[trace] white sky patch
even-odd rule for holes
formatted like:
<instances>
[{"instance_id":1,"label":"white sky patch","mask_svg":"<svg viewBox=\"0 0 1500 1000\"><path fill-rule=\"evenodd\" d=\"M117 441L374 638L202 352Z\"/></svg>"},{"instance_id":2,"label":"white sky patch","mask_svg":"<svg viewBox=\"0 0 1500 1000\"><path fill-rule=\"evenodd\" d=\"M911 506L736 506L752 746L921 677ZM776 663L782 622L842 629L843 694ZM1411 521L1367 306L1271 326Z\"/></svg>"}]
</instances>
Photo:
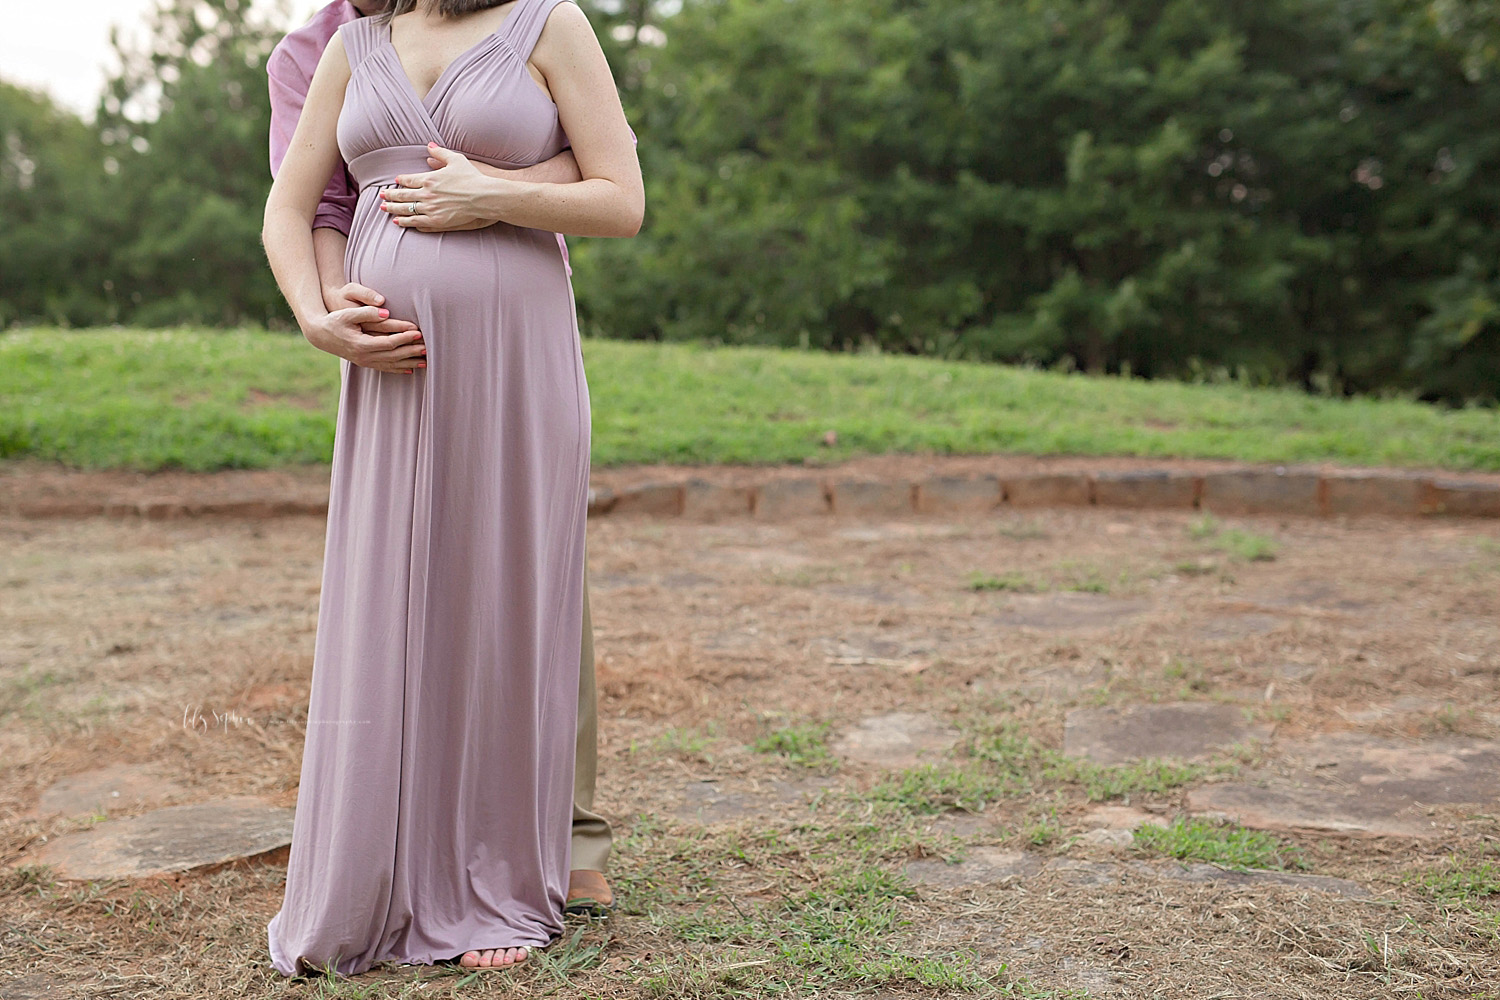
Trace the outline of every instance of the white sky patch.
<instances>
[{"instance_id":1,"label":"white sky patch","mask_svg":"<svg viewBox=\"0 0 1500 1000\"><path fill-rule=\"evenodd\" d=\"M158 0L7 0L5 24L10 31L9 40L0 44L0 80L47 91L56 102L91 121L108 76L117 68L109 42L110 25L119 25L124 34L143 38L148 15ZM290 28L302 24L328 0L254 0L258 8Z\"/></svg>"}]
</instances>

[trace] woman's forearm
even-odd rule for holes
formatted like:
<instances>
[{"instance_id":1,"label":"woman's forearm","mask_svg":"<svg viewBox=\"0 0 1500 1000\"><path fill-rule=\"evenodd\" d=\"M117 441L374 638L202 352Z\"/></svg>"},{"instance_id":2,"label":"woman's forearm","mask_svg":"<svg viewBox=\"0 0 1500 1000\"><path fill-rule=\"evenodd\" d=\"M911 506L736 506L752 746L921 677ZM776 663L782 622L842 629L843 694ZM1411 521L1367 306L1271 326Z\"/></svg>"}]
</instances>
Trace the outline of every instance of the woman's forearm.
<instances>
[{"instance_id":1,"label":"woman's forearm","mask_svg":"<svg viewBox=\"0 0 1500 1000\"><path fill-rule=\"evenodd\" d=\"M324 302L311 221L294 208L278 205L273 201L267 206L262 233L262 240L269 264L279 288L292 310L301 330L306 333L318 319L326 316L329 312Z\"/></svg>"}]
</instances>

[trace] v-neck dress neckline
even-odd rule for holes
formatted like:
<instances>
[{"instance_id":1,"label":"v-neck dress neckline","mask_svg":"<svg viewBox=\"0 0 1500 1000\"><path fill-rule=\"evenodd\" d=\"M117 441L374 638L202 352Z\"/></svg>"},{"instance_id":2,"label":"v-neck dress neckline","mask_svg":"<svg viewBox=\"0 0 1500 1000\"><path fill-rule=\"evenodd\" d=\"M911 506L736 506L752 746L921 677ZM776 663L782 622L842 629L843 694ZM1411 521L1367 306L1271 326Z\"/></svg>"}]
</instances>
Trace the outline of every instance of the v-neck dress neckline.
<instances>
[{"instance_id":1,"label":"v-neck dress neckline","mask_svg":"<svg viewBox=\"0 0 1500 1000\"><path fill-rule=\"evenodd\" d=\"M429 100L440 91L454 70L470 59L480 50L498 41L504 42L512 24L531 0L516 0L515 6L505 17L497 28L483 36L451 60L439 74L425 95L418 95L416 89L392 40L392 21L386 21L383 26L382 39L386 49L390 54L401 77L405 80L409 93L424 109L431 111Z\"/></svg>"}]
</instances>

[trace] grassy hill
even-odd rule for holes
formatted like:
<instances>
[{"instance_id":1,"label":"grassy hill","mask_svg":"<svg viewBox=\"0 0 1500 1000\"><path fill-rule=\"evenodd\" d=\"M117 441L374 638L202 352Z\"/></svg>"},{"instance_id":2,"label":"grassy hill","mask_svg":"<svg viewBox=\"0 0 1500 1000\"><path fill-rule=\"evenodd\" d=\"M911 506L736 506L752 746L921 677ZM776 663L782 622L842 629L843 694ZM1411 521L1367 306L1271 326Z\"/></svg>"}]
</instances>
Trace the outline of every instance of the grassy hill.
<instances>
[{"instance_id":1,"label":"grassy hill","mask_svg":"<svg viewBox=\"0 0 1500 1000\"><path fill-rule=\"evenodd\" d=\"M758 348L647 344L588 339L583 344L593 417L594 466L639 462L830 462L861 454L1002 452L1228 458L1253 461L1329 461L1345 465L1438 466L1461 470L1500 470L1500 410L1444 410L1403 399L1326 399L1286 389L1156 382L887 355L839 355ZM296 336L255 330L28 329L0 333L0 458L40 457L78 467L205 470L327 461L331 453L339 388L339 362ZM829 430L837 432L836 446L821 443Z\"/></svg>"}]
</instances>

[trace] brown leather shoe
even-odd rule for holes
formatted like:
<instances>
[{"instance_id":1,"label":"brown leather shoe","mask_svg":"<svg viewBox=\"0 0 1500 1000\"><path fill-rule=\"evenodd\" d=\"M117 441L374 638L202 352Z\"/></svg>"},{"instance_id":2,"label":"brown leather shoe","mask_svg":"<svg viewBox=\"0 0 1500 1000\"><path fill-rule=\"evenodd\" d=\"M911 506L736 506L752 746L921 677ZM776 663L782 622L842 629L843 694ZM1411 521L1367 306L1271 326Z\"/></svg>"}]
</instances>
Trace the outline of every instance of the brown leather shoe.
<instances>
[{"instance_id":1,"label":"brown leather shoe","mask_svg":"<svg viewBox=\"0 0 1500 1000\"><path fill-rule=\"evenodd\" d=\"M571 871L567 899L564 909L565 913L599 917L607 915L613 908L613 898L612 891L603 874L597 871L581 869Z\"/></svg>"}]
</instances>

